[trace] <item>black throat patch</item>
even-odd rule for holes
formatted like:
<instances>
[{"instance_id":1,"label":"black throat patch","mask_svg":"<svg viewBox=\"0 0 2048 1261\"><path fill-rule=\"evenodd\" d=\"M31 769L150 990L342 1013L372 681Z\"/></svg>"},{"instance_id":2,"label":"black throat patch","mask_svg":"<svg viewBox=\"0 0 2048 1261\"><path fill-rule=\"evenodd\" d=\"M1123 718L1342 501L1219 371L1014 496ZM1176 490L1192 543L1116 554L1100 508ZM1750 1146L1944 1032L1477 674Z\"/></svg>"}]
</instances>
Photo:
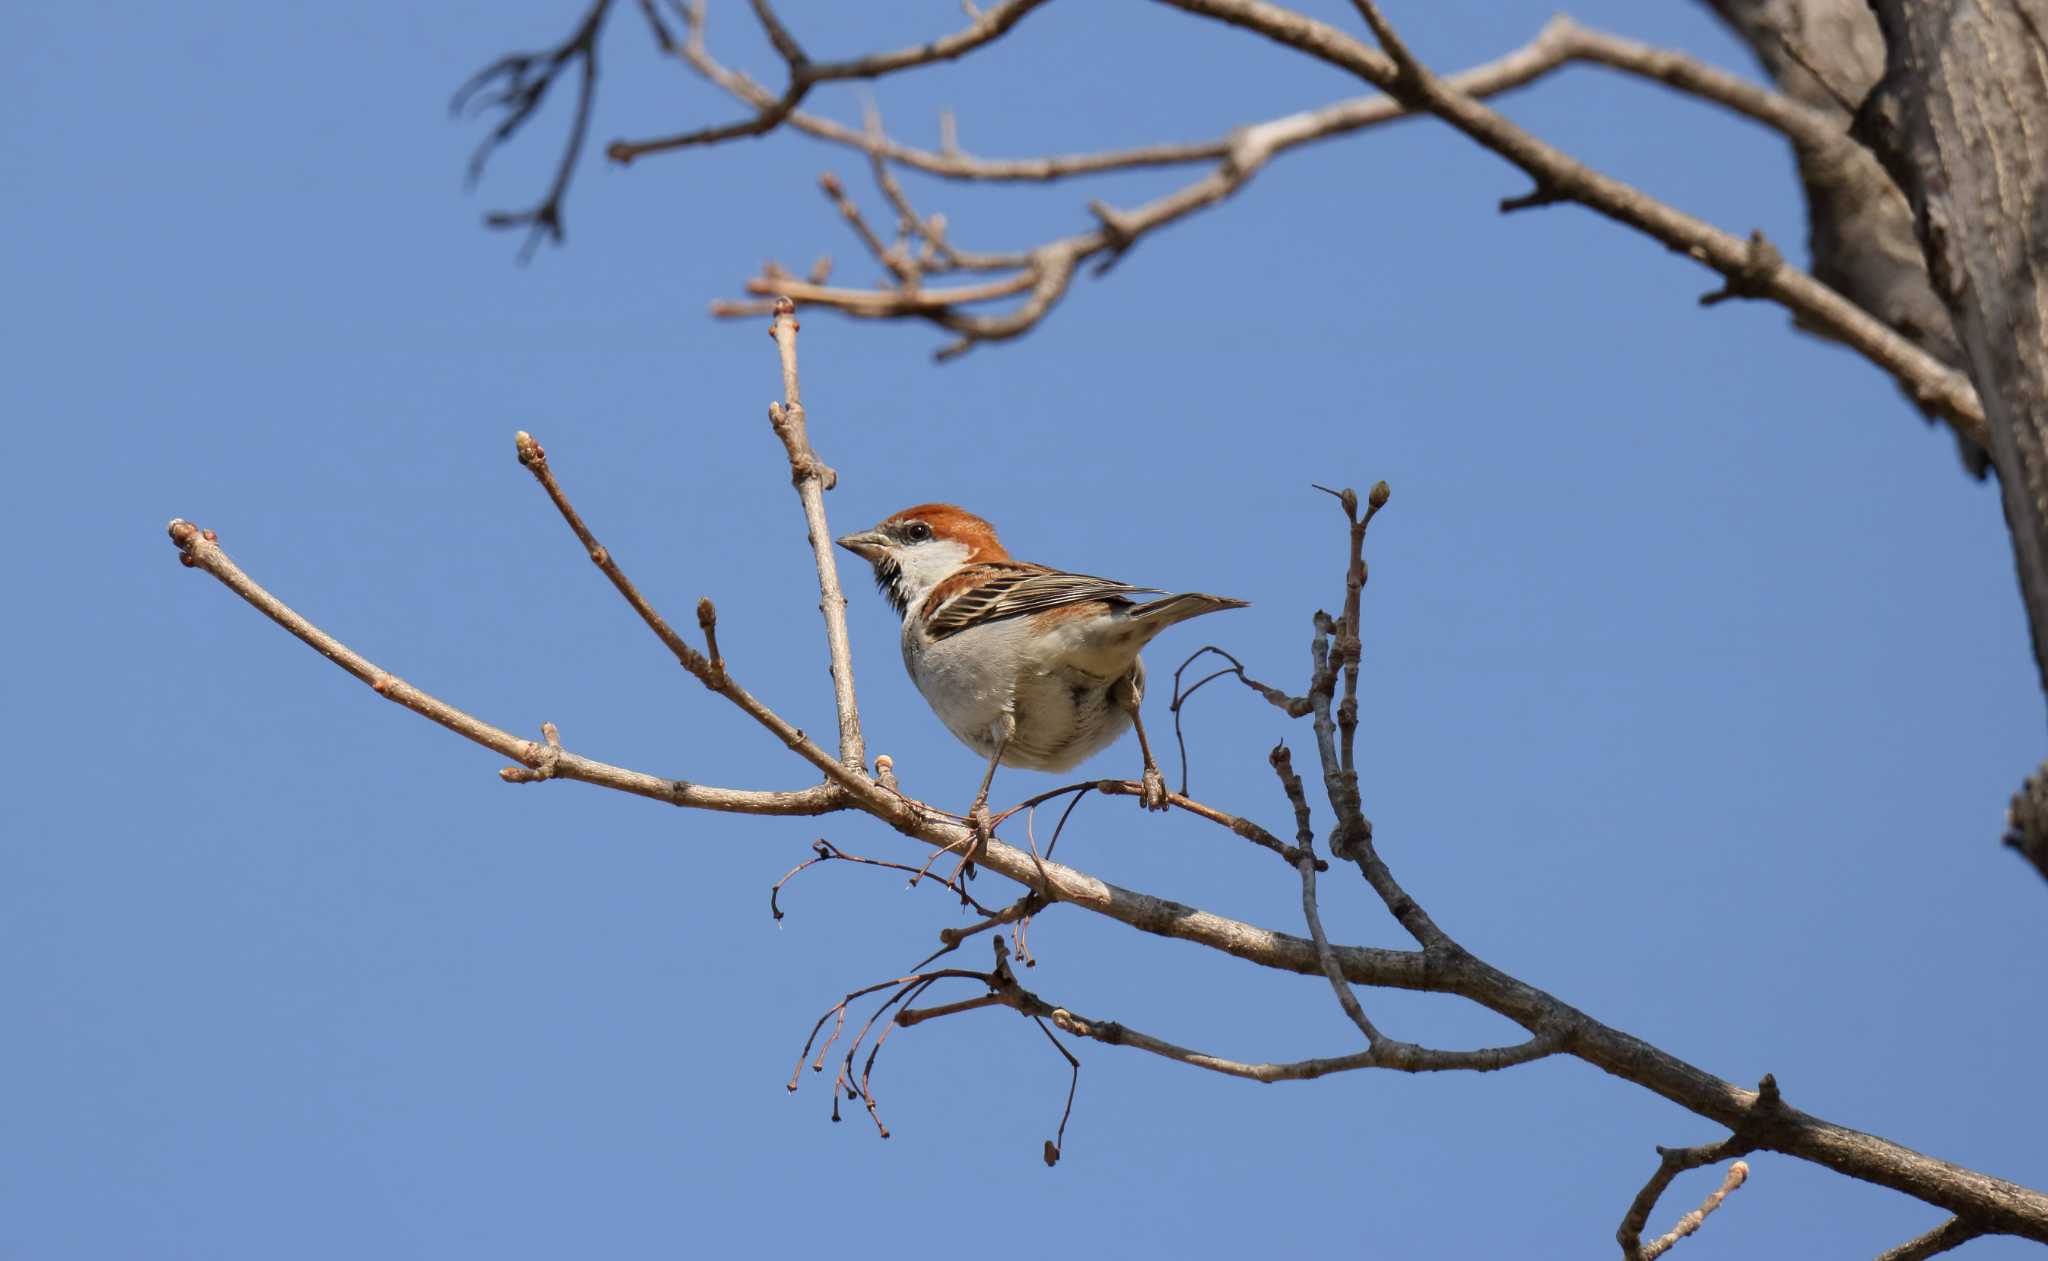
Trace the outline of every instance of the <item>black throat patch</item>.
<instances>
[{"instance_id":1,"label":"black throat patch","mask_svg":"<svg viewBox=\"0 0 2048 1261\"><path fill-rule=\"evenodd\" d=\"M893 557L886 556L874 563L873 572L878 590L895 610L899 617L905 615L908 604L907 594L902 590L902 573L900 567Z\"/></svg>"}]
</instances>

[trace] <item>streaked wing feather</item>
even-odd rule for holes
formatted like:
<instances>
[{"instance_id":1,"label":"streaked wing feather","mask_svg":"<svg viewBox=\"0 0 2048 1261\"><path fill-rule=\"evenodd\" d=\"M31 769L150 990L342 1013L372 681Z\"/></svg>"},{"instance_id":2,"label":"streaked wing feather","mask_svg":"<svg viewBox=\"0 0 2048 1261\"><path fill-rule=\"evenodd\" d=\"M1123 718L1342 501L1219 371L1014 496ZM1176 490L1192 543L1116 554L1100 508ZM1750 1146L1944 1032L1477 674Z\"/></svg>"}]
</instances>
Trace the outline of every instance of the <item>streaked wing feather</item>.
<instances>
[{"instance_id":1,"label":"streaked wing feather","mask_svg":"<svg viewBox=\"0 0 2048 1261\"><path fill-rule=\"evenodd\" d=\"M1130 595L1166 594L1159 589L1139 587L1109 579L1012 564L981 565L962 591L945 600L928 622L928 631L935 640L974 626L1089 601L1108 600L1127 603Z\"/></svg>"}]
</instances>

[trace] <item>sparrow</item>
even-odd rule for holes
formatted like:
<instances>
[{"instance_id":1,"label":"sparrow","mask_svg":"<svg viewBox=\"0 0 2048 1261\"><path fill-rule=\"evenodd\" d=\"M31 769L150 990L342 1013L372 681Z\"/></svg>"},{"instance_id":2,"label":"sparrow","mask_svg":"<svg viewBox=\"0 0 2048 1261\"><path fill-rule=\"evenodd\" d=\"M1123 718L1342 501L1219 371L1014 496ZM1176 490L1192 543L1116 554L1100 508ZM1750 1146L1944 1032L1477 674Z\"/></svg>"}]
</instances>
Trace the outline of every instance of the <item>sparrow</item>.
<instances>
[{"instance_id":1,"label":"sparrow","mask_svg":"<svg viewBox=\"0 0 2048 1261\"><path fill-rule=\"evenodd\" d=\"M1193 617L1247 605L1246 601L1198 593L1176 594L1015 560L987 521L953 504L930 503L903 509L868 530L836 539L837 544L872 564L878 588L902 619L901 648L909 676L946 728L989 763L968 816L982 841L990 835L987 798L997 765L1056 772L1070 769L1135 726L1143 762L1141 802L1147 809L1166 809L1166 790L1139 716L1146 672L1138 654L1162 630Z\"/></svg>"}]
</instances>

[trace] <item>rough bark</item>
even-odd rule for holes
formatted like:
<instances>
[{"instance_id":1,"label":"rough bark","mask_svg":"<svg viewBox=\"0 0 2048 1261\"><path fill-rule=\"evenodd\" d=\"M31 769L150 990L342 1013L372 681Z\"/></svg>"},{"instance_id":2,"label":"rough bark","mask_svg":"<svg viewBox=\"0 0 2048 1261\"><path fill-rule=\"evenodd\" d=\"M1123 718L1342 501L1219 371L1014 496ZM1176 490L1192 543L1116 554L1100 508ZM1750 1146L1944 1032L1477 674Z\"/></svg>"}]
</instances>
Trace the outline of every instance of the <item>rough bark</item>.
<instances>
[{"instance_id":1,"label":"rough bark","mask_svg":"<svg viewBox=\"0 0 2048 1261\"><path fill-rule=\"evenodd\" d=\"M1886 44L1885 73L1857 113L1855 133L1878 157L1907 198L1935 292L1947 308L1986 412L2038 668L2048 686L2048 344L2044 344L2043 304L2048 301L2048 159L2039 140L2048 129L2048 0L1871 0ZM2015 797L2008 838L2048 877L2048 843L2035 788Z\"/></svg>"},{"instance_id":2,"label":"rough bark","mask_svg":"<svg viewBox=\"0 0 2048 1261\"><path fill-rule=\"evenodd\" d=\"M1854 111L1885 71L1885 42L1866 0L1702 0L1748 45L1782 92L1841 121L1840 142L1826 145L1790 139L1806 198L1812 273L1819 279L1951 367L1967 372L1968 364L1946 308L1931 286L1907 199L1872 154L1848 135ZM1986 453L1974 443L1958 437L1959 454L1970 473L1982 478L1991 464Z\"/></svg>"}]
</instances>

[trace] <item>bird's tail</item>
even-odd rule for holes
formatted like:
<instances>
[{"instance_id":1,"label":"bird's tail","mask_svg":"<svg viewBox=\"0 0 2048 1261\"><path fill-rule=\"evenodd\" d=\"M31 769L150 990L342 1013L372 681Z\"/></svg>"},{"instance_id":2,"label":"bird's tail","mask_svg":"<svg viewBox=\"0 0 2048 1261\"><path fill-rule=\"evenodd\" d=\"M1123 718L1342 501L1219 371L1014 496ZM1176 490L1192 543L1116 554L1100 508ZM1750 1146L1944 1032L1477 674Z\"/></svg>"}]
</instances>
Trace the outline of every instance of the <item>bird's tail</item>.
<instances>
[{"instance_id":1,"label":"bird's tail","mask_svg":"<svg viewBox=\"0 0 2048 1261\"><path fill-rule=\"evenodd\" d=\"M1137 606L1131 612L1130 617L1146 624L1153 633L1172 625L1205 614L1228 609L1248 607L1249 602L1241 600L1199 593L1180 593Z\"/></svg>"}]
</instances>

